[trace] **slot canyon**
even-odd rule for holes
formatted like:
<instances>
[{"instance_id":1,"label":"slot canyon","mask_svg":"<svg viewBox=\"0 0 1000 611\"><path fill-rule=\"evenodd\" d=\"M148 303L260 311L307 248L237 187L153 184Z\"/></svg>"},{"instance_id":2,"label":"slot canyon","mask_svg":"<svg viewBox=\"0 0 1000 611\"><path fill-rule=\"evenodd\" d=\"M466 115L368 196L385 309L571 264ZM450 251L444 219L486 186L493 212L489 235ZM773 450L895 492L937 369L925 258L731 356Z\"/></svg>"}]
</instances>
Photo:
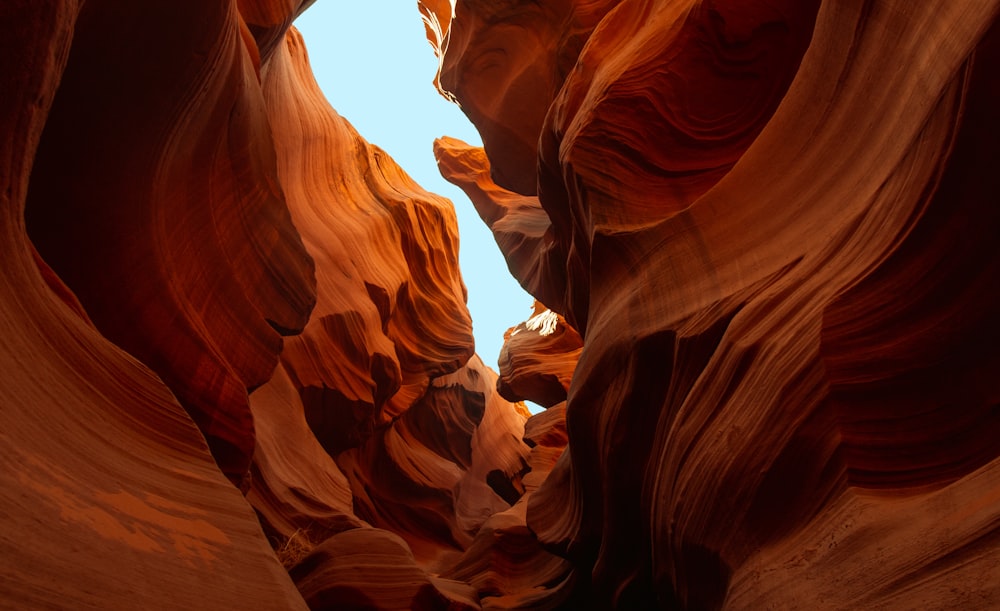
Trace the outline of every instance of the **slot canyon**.
<instances>
[{"instance_id":1,"label":"slot canyon","mask_svg":"<svg viewBox=\"0 0 1000 611\"><path fill-rule=\"evenodd\" d=\"M508 330L500 355L475 353L453 202L421 187L375 142L369 143L329 104L313 76L305 41L293 24L314 0L2 0L0 9L0 523L0 609L531 610L1000 609L1000 0L407 0L405 6L440 67L425 85L459 106L482 136L481 148L447 136L430 143L442 176L465 192L519 284L536 300L531 316Z\"/></svg>"}]
</instances>

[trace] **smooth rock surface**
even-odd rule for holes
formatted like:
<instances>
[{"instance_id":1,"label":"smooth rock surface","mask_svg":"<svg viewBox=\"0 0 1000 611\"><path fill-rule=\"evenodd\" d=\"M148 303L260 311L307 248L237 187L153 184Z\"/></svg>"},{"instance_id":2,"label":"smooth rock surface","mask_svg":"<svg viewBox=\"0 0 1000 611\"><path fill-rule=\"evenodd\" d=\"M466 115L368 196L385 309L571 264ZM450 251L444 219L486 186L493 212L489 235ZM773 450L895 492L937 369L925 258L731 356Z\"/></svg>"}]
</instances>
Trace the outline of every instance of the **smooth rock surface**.
<instances>
[{"instance_id":1,"label":"smooth rock surface","mask_svg":"<svg viewBox=\"0 0 1000 611\"><path fill-rule=\"evenodd\" d=\"M530 400L546 408L565 401L582 347L582 340L577 332L569 326L563 318L536 301L533 315L526 321L508 330L498 360L500 378L498 382L498 392L508 400Z\"/></svg>"},{"instance_id":2,"label":"smooth rock surface","mask_svg":"<svg viewBox=\"0 0 1000 611\"><path fill-rule=\"evenodd\" d=\"M575 585L596 608L991 608L1000 605L997 485L1000 364L992 348L1000 335L995 238L1000 232L997 150L1000 56L996 2L919 5L903 2L677 2L559 3L561 18L515 10L519 3L487 3L457 1L452 23L435 3L423 3L426 19L440 21L441 87L453 93L483 135L485 154L448 139L437 143L442 173L469 193L523 286L569 321L585 339L566 402L567 448L528 500L526 523L543 545L571 561L591 578ZM603 9L583 43L561 34L577 10ZM564 57L577 57L570 71L558 68Z\"/></svg>"},{"instance_id":3,"label":"smooth rock surface","mask_svg":"<svg viewBox=\"0 0 1000 611\"><path fill-rule=\"evenodd\" d=\"M328 105L312 77L303 41L290 25L309 0L14 2L0 7L0 129L0 461L0 606L13 608L192 609L541 609L1000 608L1000 254L1000 172L1000 0L922 4L895 0L424 0L417 3L441 65L435 86L461 105L483 134L484 149L442 137L434 147L443 174L466 190L520 283L538 299L534 316L509 331L497 375L475 355L451 202L426 192ZM548 408L530 418L520 399Z\"/></svg>"},{"instance_id":4,"label":"smooth rock surface","mask_svg":"<svg viewBox=\"0 0 1000 611\"><path fill-rule=\"evenodd\" d=\"M66 64L81 3L67 2L9 2L0 7L0 36L6 48L0 69L0 128L6 137L0 145L0 325L0 462L0 607L20 609L307 608L269 547L250 507L218 468L195 424L161 380L152 371L102 336L85 316L70 290L35 254L25 231L24 213L33 161Z\"/></svg>"},{"instance_id":5,"label":"smooth rock surface","mask_svg":"<svg viewBox=\"0 0 1000 611\"><path fill-rule=\"evenodd\" d=\"M314 270L288 212L275 168L274 149L254 60L257 51L233 2L209 4L159 1L140 4L112 0L86 2L73 31L73 47L33 166L26 213L29 233L40 254L75 293L101 333L150 366L167 383L204 433L217 461L233 482L244 488L255 439L246 391L267 381L276 365L283 335L301 330L315 301Z\"/></svg>"},{"instance_id":6,"label":"smooth rock surface","mask_svg":"<svg viewBox=\"0 0 1000 611\"><path fill-rule=\"evenodd\" d=\"M14 4L2 10L4 37L11 51L4 60L2 122L10 136L2 149L3 292L0 296L2 443L0 606L19 608L303 609L302 592L313 606L339 608L367 601L379 608L479 608L472 586L436 576L440 566L462 554L486 519L518 501L530 449L522 440L527 411L496 393L496 376L475 357L464 287L458 271L456 222L451 202L420 189L385 153L363 141L326 103L312 79L300 36L288 26L309 2L128 3L98 0L85 3Z\"/></svg>"}]
</instances>

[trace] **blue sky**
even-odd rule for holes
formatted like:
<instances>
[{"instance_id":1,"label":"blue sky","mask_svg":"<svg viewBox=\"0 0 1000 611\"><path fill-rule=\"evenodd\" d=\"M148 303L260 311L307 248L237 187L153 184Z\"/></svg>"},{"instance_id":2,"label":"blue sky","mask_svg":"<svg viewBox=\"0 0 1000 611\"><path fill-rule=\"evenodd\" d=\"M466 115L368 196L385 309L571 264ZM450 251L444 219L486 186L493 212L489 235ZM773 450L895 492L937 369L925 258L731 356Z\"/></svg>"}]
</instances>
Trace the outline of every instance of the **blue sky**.
<instances>
[{"instance_id":1,"label":"blue sky","mask_svg":"<svg viewBox=\"0 0 1000 611\"><path fill-rule=\"evenodd\" d=\"M434 139L446 134L481 146L479 135L460 110L438 94L432 83L438 62L425 36L416 0L385 0L356 2L319 0L295 21L295 26L302 32L316 79L333 107L370 142L386 150L423 188L451 199L456 208L460 237L460 266L469 294L468 303L473 321L477 353L494 370L505 330L530 317L533 300L511 277L492 236L463 192L444 180L438 172L432 149Z\"/></svg>"}]
</instances>

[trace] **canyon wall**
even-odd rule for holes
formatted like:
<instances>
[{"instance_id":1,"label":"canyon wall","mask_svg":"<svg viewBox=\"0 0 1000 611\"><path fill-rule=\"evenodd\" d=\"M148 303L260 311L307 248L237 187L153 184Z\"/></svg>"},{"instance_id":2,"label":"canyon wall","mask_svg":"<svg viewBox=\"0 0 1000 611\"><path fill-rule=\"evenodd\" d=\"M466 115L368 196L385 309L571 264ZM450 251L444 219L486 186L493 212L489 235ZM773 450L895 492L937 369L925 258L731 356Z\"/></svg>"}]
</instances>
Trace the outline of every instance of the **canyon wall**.
<instances>
[{"instance_id":1,"label":"canyon wall","mask_svg":"<svg viewBox=\"0 0 1000 611\"><path fill-rule=\"evenodd\" d=\"M466 191L521 285L537 299L533 316L508 331L495 374L474 352L452 203L420 188L385 152L368 143L322 98L293 21L311 1L13 0L0 6L0 127L0 329L0 608L529 609L991 608L1000 605L1000 254L1000 173L1000 1L913 4L899 0L421 0L417 3L441 67L433 85L462 108L484 136L482 149L445 137L434 145L441 172ZM522 399L547 408L532 417Z\"/></svg>"},{"instance_id":2,"label":"canyon wall","mask_svg":"<svg viewBox=\"0 0 1000 611\"><path fill-rule=\"evenodd\" d=\"M988 608L1000 604L1000 395L998 254L1000 183L997 178L1000 41L996 1L932 5L883 0L837 2L619 1L534 3L459 1L455 7L423 1L428 33L442 61L437 85L460 105L482 133L485 151L445 138L436 146L443 175L467 191L523 287L577 330L584 339L564 409L568 446L527 502L525 523L544 549L571 562L574 575L553 588L550 601L596 608Z\"/></svg>"},{"instance_id":3,"label":"canyon wall","mask_svg":"<svg viewBox=\"0 0 1000 611\"><path fill-rule=\"evenodd\" d=\"M3 366L0 381L4 465L0 506L0 606L20 608L392 608L480 608L474 588L464 582L438 576L468 549L485 520L520 499L530 447L522 441L527 410L497 394L497 375L475 355L464 286L459 274L456 218L451 202L422 190L382 151L366 142L330 107L313 81L302 39L289 25L310 2L93 2L8 3L2 10L4 38L11 50L2 64L5 96L0 117L9 136L3 147Z\"/></svg>"},{"instance_id":4,"label":"canyon wall","mask_svg":"<svg viewBox=\"0 0 1000 611\"><path fill-rule=\"evenodd\" d=\"M149 104L159 97L117 71L124 64L156 59L127 53L129 44L161 42L145 28L99 25L108 16L101 3L15 1L0 7L0 34L5 42L0 119L5 136L0 155L0 272L3 278L0 310L4 339L0 348L0 460L0 606L7 608L243 608L251 601L265 608L307 608L262 534L252 509L223 472L250 459L237 451L246 448L248 410L234 405L237 374L263 373L265 362L276 359L277 334L265 325L263 311L293 329L307 313L311 294L309 261L263 179L246 207L265 207L277 222L266 231L285 238L279 263L301 262L289 269L288 299L270 301L266 265L246 251L246 274L262 284L253 304L221 254L223 238L211 238L210 202L200 201L203 214L196 214L190 193L206 187L207 180L172 181L169 172L188 160L165 153L186 133L195 141L199 132L179 132L174 124L135 122L136 117L158 111L177 123L191 118L174 108L143 108L118 97L131 88ZM176 71L140 72L153 82L210 65L228 77L198 96L199 87L159 101L164 105L192 103L196 96L211 108L225 92L230 107L249 103L235 84L253 80L253 65L241 42L236 13L185 4L184 26L204 22L205 30L183 37L183 43L211 54L167 48L158 60L175 59ZM40 190L54 198L45 218L67 235L64 269L55 272L35 251L24 226ZM232 359L245 358L238 367L210 349L223 326L211 326L197 300L213 293L209 282L222 279L235 308L213 307L213 315L240 319L241 333L231 333ZM252 209L244 226L234 208L233 231L225 245L233 255L262 228ZM230 128L247 146L263 115L249 113L229 124L213 125L215 135ZM166 356L143 363L108 338L131 331L130 339ZM199 224L176 250L167 247L164 217ZM75 103L56 101L66 91L104 99L75 101L96 111L74 123ZM97 58L121 55L83 84L84 74L71 74ZM203 401L186 402L185 391L196 388L215 391ZM202 247L219 255L216 266L199 265ZM258 160L253 147L239 163L249 172ZM190 387L166 382L177 372L190 376ZM59 273L78 280L78 301ZM124 112L119 128L101 109ZM204 407L214 400L217 416L205 418ZM172 258L195 246L181 266ZM54 133L66 148L44 144ZM73 56L76 43L85 44L82 57ZM167 358L186 349L192 350L174 362ZM111 316L101 308L121 307ZM158 3L164 11L178 3Z\"/></svg>"}]
</instances>

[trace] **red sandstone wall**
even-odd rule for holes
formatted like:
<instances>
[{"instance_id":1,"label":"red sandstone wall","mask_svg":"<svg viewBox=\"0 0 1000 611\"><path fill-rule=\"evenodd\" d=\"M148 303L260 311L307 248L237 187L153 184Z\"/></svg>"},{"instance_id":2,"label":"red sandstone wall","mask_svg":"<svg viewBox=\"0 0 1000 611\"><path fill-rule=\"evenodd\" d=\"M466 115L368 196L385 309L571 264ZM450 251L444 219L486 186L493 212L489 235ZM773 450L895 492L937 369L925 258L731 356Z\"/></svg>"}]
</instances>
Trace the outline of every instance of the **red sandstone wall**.
<instances>
[{"instance_id":1,"label":"red sandstone wall","mask_svg":"<svg viewBox=\"0 0 1000 611\"><path fill-rule=\"evenodd\" d=\"M16 2L0 7L0 127L0 330L0 606L18 608L636 609L641 608L991 608L1000 605L999 317L1000 219L998 2L625 0L536 2L469 0L419 2L442 66L436 86L459 103L483 134L484 150L443 138L436 149L443 174L466 190L521 284L539 300L534 317L510 329L496 375L474 356L451 203L423 190L326 103L311 76L304 45L290 24L311 2ZM522 398L549 408L529 419Z\"/></svg>"},{"instance_id":2,"label":"red sandstone wall","mask_svg":"<svg viewBox=\"0 0 1000 611\"><path fill-rule=\"evenodd\" d=\"M80 64L72 56L71 41L96 41L98 31L87 31L99 16L101 3L53 2L5 2L0 10L0 36L6 43L0 78L0 125L5 138L0 149L0 324L5 339L0 344L0 604L7 608L243 608L253 604L268 608L305 608L301 598L263 537L252 510L214 462L204 437L169 387L154 372L99 332L100 311L87 302L88 319L62 280L34 254L25 229L26 201L35 202L41 144L58 116L60 86ZM164 200L142 198L149 174L120 177L137 191L134 198L118 201L122 216L106 219L109 192L121 187L102 180L117 171L91 176L111 154L117 128L103 141L100 128L111 128L99 113L76 126L94 137L83 156L48 177L65 197L48 217L74 235L81 230L103 231L110 226L152 216L151 210L133 215L127 204L156 206ZM233 80L217 84L233 99L243 76L237 20L207 8L204 18L211 26L187 42L216 50L211 56ZM132 261L144 271L129 277L135 286L116 276L126 261L106 269L94 266L101 242L92 250L70 249L82 276L104 280L109 299L128 310L138 289L156 284L160 267L142 268L150 259L136 254ZM164 325L176 320L178 344L209 336L189 333L195 316L156 319L162 308L152 308L152 321ZM151 163L150 148L120 148L115 165ZM116 66L110 65L108 81L92 81L87 91L97 96L127 87L113 78ZM223 363L205 351L203 372L216 371ZM125 240L137 246L157 237L156 231ZM231 277L225 286L241 297L238 280ZM71 191L85 182L100 192ZM221 376L218 397L224 396L227 377ZM137 33L121 32L123 46ZM261 273L249 258L247 274ZM140 333L147 331L137 319L131 325ZM170 125L161 125L160 139L169 134ZM71 155L68 147L48 154ZM302 285L303 299L308 301L309 285ZM296 311L282 301L280 312ZM61 133L72 132L71 125L60 125ZM297 290L293 267L290 288ZM188 198L179 196L180 211ZM257 303L267 304L266 291ZM209 104L218 90L208 92Z\"/></svg>"},{"instance_id":3,"label":"red sandstone wall","mask_svg":"<svg viewBox=\"0 0 1000 611\"><path fill-rule=\"evenodd\" d=\"M550 602L569 596L598 608L986 608L1000 604L1000 555L997 544L1000 379L996 237L999 233L997 160L998 44L996 2L916 5L904 2L565 2L536 7L459 0L449 34L440 37L441 86L455 96L484 137L485 153L446 139L437 144L442 173L468 192L522 285L579 330L584 342L566 401L567 450L528 502L526 524L545 547L572 562L577 577L555 586ZM449 12L425 2L425 14L447 24Z\"/></svg>"},{"instance_id":4,"label":"red sandstone wall","mask_svg":"<svg viewBox=\"0 0 1000 611\"><path fill-rule=\"evenodd\" d=\"M458 273L456 220L450 202L422 190L385 153L363 141L326 103L312 78L301 39L288 25L309 3L131 3L97 0L35 7L20 2L3 9L4 36L14 51L2 68L6 96L0 117L11 136L4 145L3 329L7 329L0 386L4 443L1 606L80 608L340 608L354 603L386 608L479 608L473 587L435 575L468 547L484 521L520 498L529 447L522 440L526 411L496 394L496 375L475 358L464 285Z\"/></svg>"}]
</instances>

